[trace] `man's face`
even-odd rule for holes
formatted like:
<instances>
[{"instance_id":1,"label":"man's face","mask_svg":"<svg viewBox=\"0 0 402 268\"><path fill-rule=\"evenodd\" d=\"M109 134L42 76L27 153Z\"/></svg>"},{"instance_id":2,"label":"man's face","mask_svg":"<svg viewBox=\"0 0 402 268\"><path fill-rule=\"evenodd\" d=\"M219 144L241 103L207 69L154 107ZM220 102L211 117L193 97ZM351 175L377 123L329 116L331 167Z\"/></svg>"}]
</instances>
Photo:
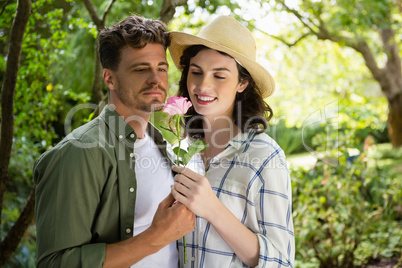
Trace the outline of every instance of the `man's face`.
<instances>
[{"instance_id":1,"label":"man's face","mask_svg":"<svg viewBox=\"0 0 402 268\"><path fill-rule=\"evenodd\" d=\"M108 88L116 91L120 104L131 110L138 110L144 112L150 112L161 109L165 101L167 93L168 78L167 74L168 66L165 49L161 44L147 44L144 48L136 49L128 46L122 49L121 54L121 60L116 71L111 71L114 75L114 84Z\"/></svg>"}]
</instances>

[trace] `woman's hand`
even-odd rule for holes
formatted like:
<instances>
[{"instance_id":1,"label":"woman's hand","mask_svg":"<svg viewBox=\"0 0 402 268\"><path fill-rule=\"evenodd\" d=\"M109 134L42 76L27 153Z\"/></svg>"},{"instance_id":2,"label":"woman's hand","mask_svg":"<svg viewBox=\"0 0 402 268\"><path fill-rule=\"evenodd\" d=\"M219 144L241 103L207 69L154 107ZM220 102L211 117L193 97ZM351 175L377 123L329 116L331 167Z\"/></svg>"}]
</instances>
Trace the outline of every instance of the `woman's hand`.
<instances>
[{"instance_id":1,"label":"woman's hand","mask_svg":"<svg viewBox=\"0 0 402 268\"><path fill-rule=\"evenodd\" d=\"M195 214L203 218L212 224L223 240L227 243L240 259L244 263L249 266L253 267L258 265L259 255L259 242L257 236L246 227L222 204L213 191L207 178L196 173L187 168L175 166L171 169L178 173L175 177L175 183L171 191L176 200L184 205Z\"/></svg>"},{"instance_id":2,"label":"woman's hand","mask_svg":"<svg viewBox=\"0 0 402 268\"><path fill-rule=\"evenodd\" d=\"M184 167L175 166L171 169L179 174L174 177L175 181L174 185L172 188L172 194L176 200L184 205L195 214L209 221L213 216L216 209L220 207L221 203L213 191L209 182L207 178L196 173L189 169Z\"/></svg>"}]
</instances>

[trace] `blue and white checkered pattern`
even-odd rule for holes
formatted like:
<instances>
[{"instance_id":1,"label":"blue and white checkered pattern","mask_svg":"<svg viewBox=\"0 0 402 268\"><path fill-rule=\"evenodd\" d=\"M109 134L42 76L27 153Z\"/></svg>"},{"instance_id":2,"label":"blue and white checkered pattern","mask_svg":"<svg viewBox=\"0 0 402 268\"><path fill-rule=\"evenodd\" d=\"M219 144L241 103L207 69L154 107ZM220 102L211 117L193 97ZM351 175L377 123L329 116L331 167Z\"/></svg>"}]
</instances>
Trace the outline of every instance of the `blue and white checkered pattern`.
<instances>
[{"instance_id":1,"label":"blue and white checkered pattern","mask_svg":"<svg viewBox=\"0 0 402 268\"><path fill-rule=\"evenodd\" d=\"M214 191L220 200L241 222L258 236L260 247L259 263L257 267L293 267L295 251L295 247L291 203L291 183L284 153L274 140L265 134L257 134L253 131L238 134L232 141L230 141L225 150L213 158L205 171L200 155L195 155L187 167L207 177ZM219 235L212 225L201 217L197 217L194 231L186 235L187 253L188 264L183 265L183 242L179 241L180 259L180 267L218 268L235 267L246 267Z\"/></svg>"}]
</instances>

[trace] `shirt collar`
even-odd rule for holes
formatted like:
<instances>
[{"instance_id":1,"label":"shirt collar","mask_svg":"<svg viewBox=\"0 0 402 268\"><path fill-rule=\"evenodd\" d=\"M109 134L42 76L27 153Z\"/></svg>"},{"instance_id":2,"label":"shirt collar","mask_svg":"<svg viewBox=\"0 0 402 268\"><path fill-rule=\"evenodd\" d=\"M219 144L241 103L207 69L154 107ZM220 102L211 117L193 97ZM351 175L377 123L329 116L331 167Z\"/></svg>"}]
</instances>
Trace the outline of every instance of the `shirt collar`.
<instances>
[{"instance_id":1,"label":"shirt collar","mask_svg":"<svg viewBox=\"0 0 402 268\"><path fill-rule=\"evenodd\" d=\"M255 136L255 131L253 130L249 130L245 132L241 132L237 135L231 140L229 142L227 147L231 146L238 150L239 149L240 149L244 144L249 143L252 141L254 134Z\"/></svg>"},{"instance_id":2,"label":"shirt collar","mask_svg":"<svg viewBox=\"0 0 402 268\"><path fill-rule=\"evenodd\" d=\"M116 137L120 137L121 134L125 138L129 138L134 140L138 139L136 134L132 128L110 105L106 105L100 115L100 116L105 122L107 124L111 131ZM164 139L161 132L152 124L149 121L147 127L147 132L157 144L161 144L166 143Z\"/></svg>"},{"instance_id":3,"label":"shirt collar","mask_svg":"<svg viewBox=\"0 0 402 268\"><path fill-rule=\"evenodd\" d=\"M126 121L109 105L106 105L102 111L100 115L100 116L105 122L109 128L110 130L115 136L120 138L121 134L124 138L126 138L130 135L130 138L134 138L134 140L138 137L130 125L128 125ZM134 134L134 136L132 135L131 134Z\"/></svg>"},{"instance_id":4,"label":"shirt collar","mask_svg":"<svg viewBox=\"0 0 402 268\"><path fill-rule=\"evenodd\" d=\"M148 122L147 131L148 135L153 138L155 142L161 144L159 143L164 143L165 141L161 132L150 122Z\"/></svg>"}]
</instances>

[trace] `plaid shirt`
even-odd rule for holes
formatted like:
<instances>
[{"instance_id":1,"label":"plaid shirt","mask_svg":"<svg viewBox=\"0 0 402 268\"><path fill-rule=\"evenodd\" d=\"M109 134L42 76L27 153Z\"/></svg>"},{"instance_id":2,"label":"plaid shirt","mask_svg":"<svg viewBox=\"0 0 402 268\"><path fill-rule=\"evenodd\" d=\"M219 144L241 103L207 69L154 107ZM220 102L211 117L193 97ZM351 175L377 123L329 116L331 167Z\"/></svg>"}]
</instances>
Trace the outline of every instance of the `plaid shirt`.
<instances>
[{"instance_id":1,"label":"plaid shirt","mask_svg":"<svg viewBox=\"0 0 402 268\"><path fill-rule=\"evenodd\" d=\"M229 142L224 151L213 158L206 170L200 155L194 155L187 167L208 178L213 190L221 201L241 222L258 236L260 248L259 263L257 267L293 267L295 251L295 247L291 203L291 183L284 153L274 140L266 134L256 134L253 130L245 133L241 133ZM197 217L195 230L186 235L187 253L187 264L183 264L184 253L182 240L179 241L180 259L180 267L220 268L233 267L246 267L225 242L210 223L201 217Z\"/></svg>"}]
</instances>

